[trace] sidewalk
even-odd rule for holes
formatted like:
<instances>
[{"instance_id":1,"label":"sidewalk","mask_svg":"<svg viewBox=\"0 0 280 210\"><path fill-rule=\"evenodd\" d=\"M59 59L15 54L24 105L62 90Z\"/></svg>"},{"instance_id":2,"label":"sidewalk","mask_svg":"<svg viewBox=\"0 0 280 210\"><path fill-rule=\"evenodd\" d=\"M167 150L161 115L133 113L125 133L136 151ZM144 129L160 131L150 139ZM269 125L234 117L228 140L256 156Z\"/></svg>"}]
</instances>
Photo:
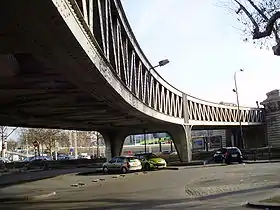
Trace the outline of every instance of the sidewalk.
<instances>
[{"instance_id":1,"label":"sidewalk","mask_svg":"<svg viewBox=\"0 0 280 210\"><path fill-rule=\"evenodd\" d=\"M67 174L84 172L96 170L98 169L88 168L75 168L73 169L59 169L55 170L41 171L25 172L13 174L7 174L0 176L0 188L2 188L13 185L40 180L45 179L52 178L58 176Z\"/></svg>"}]
</instances>

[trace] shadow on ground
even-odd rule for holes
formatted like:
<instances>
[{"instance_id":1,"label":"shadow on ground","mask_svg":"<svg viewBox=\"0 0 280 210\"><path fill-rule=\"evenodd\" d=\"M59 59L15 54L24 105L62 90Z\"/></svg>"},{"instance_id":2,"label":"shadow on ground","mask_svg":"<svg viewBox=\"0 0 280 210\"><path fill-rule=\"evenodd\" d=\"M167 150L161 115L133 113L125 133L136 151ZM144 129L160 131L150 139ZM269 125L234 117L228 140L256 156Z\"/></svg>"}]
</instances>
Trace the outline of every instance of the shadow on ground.
<instances>
[{"instance_id":1,"label":"shadow on ground","mask_svg":"<svg viewBox=\"0 0 280 210\"><path fill-rule=\"evenodd\" d=\"M193 199L188 198L161 199L153 199L143 200L137 199L137 194L135 194L135 198L131 199L129 198L125 199L126 195L122 193L114 195L104 196L104 198L74 199L66 199L55 197L53 199L36 201L14 202L0 203L0 209L9 207L9 210L14 210L16 209L21 210L50 209L65 209L88 210L93 210L91 209L99 210L104 209L108 210L119 209L125 210L136 209L147 209L151 208L156 209L184 209L198 207L205 204L204 200L205 201L217 199L225 200L229 197L242 194L273 189L280 187L280 185L272 185L274 186L269 186L231 192L202 197Z\"/></svg>"},{"instance_id":2,"label":"shadow on ground","mask_svg":"<svg viewBox=\"0 0 280 210\"><path fill-rule=\"evenodd\" d=\"M11 175L6 175L0 176L0 189L3 188L15 185L23 184L37 181L41 180L54 178L63 175L75 173L78 174L91 174L91 176L96 175L101 175L97 173L96 174L96 169L82 168L73 168L75 169L71 169L51 170L42 171L30 172L24 172Z\"/></svg>"},{"instance_id":3,"label":"shadow on ground","mask_svg":"<svg viewBox=\"0 0 280 210\"><path fill-rule=\"evenodd\" d=\"M186 207L190 208L199 206L200 204L189 203L186 199L171 199L159 200L151 199L147 200L127 199L121 199L99 198L101 199L80 200L76 200L54 201L48 200L50 201L39 202L40 206L36 205L34 202L22 203L14 203L13 205L9 204L9 210L25 210L46 209L41 207L42 206L49 206L49 209L64 209L87 210L100 210L107 209L105 210L122 209L124 210L150 208L156 209L157 208L163 209L161 208L172 209L185 209ZM102 205L102 203L106 203L106 206ZM0 208L5 207L0 204ZM68 207L63 206L68 203ZM73 205L73 207L69 207L69 204Z\"/></svg>"}]
</instances>

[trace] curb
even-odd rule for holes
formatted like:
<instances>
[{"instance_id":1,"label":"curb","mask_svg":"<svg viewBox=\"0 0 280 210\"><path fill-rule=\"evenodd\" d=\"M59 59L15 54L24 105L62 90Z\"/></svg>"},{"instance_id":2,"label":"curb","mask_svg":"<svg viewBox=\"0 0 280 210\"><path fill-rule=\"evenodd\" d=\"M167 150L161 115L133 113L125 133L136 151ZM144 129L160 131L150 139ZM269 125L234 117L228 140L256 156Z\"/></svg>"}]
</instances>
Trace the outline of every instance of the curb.
<instances>
[{"instance_id":1,"label":"curb","mask_svg":"<svg viewBox=\"0 0 280 210\"><path fill-rule=\"evenodd\" d=\"M190 166L186 166L181 169L185 169L200 168L204 168L219 167L224 167L228 165L225 164L207 164L209 165L204 165Z\"/></svg>"},{"instance_id":2,"label":"curb","mask_svg":"<svg viewBox=\"0 0 280 210\"><path fill-rule=\"evenodd\" d=\"M15 202L19 201L17 202L24 201L32 201L44 199L52 196L56 195L56 192L52 192L52 193L45 194L33 196L16 196L12 197L0 198L0 202Z\"/></svg>"},{"instance_id":3,"label":"curb","mask_svg":"<svg viewBox=\"0 0 280 210\"><path fill-rule=\"evenodd\" d=\"M199 168L203 168L212 167L227 166L226 164L207 164L203 165L203 164L201 165L193 165L185 166L187 165L183 166L170 166L169 168L169 166L164 169L168 170L179 170L184 169Z\"/></svg>"},{"instance_id":4,"label":"curb","mask_svg":"<svg viewBox=\"0 0 280 210\"><path fill-rule=\"evenodd\" d=\"M248 164L257 164L272 163L280 163L280 160L276 160L272 161L274 160L268 161L270 160L264 161L266 160L262 161L256 161L248 162L250 161L246 162L248 161L243 161L243 163Z\"/></svg>"},{"instance_id":5,"label":"curb","mask_svg":"<svg viewBox=\"0 0 280 210\"><path fill-rule=\"evenodd\" d=\"M258 209L264 209L268 208L270 210L276 209L280 209L280 204L272 203L268 203L252 202L247 202L247 204L245 204L246 207Z\"/></svg>"},{"instance_id":6,"label":"curb","mask_svg":"<svg viewBox=\"0 0 280 210\"><path fill-rule=\"evenodd\" d=\"M180 170L180 168L178 167L166 167L165 170Z\"/></svg>"},{"instance_id":7,"label":"curb","mask_svg":"<svg viewBox=\"0 0 280 210\"><path fill-rule=\"evenodd\" d=\"M205 165L205 161L200 161L196 162L178 162L176 163L172 162L166 163L169 165L173 167L174 165L174 167L178 167L181 166L179 167L186 166L198 166Z\"/></svg>"}]
</instances>

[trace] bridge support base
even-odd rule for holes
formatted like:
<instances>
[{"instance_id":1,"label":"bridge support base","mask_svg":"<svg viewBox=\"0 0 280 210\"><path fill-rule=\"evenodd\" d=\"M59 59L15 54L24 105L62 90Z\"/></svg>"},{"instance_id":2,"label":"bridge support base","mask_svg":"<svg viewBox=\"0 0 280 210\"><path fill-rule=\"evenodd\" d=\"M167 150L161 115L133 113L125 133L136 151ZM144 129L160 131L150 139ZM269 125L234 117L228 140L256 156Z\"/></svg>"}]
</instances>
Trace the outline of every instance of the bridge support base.
<instances>
[{"instance_id":1,"label":"bridge support base","mask_svg":"<svg viewBox=\"0 0 280 210\"><path fill-rule=\"evenodd\" d=\"M104 139L106 148L105 153L107 160L109 160L113 157L121 155L123 145L126 135L121 131L117 131L114 130L110 131L99 131L102 135Z\"/></svg>"},{"instance_id":2,"label":"bridge support base","mask_svg":"<svg viewBox=\"0 0 280 210\"><path fill-rule=\"evenodd\" d=\"M191 162L192 160L192 154L191 135L191 126L182 125L169 130L168 131L172 137L174 144L178 153L178 155L180 159L180 161L185 162Z\"/></svg>"}]
</instances>

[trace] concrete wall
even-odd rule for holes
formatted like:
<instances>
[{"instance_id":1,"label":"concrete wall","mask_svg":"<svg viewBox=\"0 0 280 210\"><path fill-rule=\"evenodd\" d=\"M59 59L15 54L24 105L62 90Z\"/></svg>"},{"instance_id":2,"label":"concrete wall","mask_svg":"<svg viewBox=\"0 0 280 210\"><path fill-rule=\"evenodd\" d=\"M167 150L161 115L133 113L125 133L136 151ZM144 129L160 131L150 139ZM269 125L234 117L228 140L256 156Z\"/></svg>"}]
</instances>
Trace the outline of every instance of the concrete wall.
<instances>
[{"instance_id":1,"label":"concrete wall","mask_svg":"<svg viewBox=\"0 0 280 210\"><path fill-rule=\"evenodd\" d=\"M274 147L280 147L280 91L278 90L274 90L267 93L267 99L260 104L264 105L265 111L266 135L266 143L271 146Z\"/></svg>"}]
</instances>

